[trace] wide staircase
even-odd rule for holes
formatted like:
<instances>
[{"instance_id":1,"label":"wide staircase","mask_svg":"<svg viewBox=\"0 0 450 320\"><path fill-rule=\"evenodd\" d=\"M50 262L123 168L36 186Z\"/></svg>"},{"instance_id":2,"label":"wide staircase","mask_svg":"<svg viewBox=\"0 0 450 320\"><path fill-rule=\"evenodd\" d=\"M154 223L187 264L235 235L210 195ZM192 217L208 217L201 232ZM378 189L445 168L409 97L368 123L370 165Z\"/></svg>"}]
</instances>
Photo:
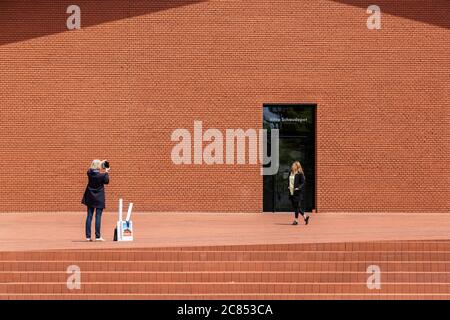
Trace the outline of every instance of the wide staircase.
<instances>
[{"instance_id":1,"label":"wide staircase","mask_svg":"<svg viewBox=\"0 0 450 320\"><path fill-rule=\"evenodd\" d=\"M0 299L446 299L450 297L450 241L412 241L348 243L218 246L167 248L80 250L67 250L16 252L0 252Z\"/></svg>"}]
</instances>

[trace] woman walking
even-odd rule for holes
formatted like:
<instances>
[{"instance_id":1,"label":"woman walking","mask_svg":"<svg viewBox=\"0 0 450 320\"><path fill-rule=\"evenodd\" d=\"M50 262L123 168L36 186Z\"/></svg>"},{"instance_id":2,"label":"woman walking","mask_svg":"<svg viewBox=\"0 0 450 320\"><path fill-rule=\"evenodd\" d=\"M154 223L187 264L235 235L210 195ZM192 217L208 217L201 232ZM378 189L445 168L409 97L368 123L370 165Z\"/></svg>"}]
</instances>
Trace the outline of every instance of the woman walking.
<instances>
[{"instance_id":1,"label":"woman walking","mask_svg":"<svg viewBox=\"0 0 450 320\"><path fill-rule=\"evenodd\" d=\"M303 194L305 182L305 178L302 167L299 161L297 161L292 164L291 168L291 172L289 178L289 196L294 211L295 217L293 225L298 225L298 217L300 213L304 219L306 226L309 222L309 216L305 215L304 211L303 211L301 203L303 199Z\"/></svg>"},{"instance_id":2,"label":"woman walking","mask_svg":"<svg viewBox=\"0 0 450 320\"><path fill-rule=\"evenodd\" d=\"M82 201L87 207L86 230L86 241L92 241L91 236L91 227L94 210L96 211L95 222L95 233L96 241L105 241L101 236L101 218L103 210L105 207L105 194L104 185L109 183L109 167L105 167L106 160L101 161L99 160L93 160L90 168L87 173L88 179L88 183ZM105 172L101 172L101 168L105 170Z\"/></svg>"}]
</instances>

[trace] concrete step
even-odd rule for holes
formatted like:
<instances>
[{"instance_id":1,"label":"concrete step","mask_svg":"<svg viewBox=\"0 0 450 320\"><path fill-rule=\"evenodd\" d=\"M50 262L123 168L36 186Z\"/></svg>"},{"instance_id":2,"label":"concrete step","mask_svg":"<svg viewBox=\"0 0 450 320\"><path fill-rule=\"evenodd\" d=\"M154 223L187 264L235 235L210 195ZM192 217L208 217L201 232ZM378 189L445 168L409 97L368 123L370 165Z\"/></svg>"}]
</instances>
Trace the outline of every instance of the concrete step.
<instances>
[{"instance_id":1,"label":"concrete step","mask_svg":"<svg viewBox=\"0 0 450 320\"><path fill-rule=\"evenodd\" d=\"M138 251L404 251L450 251L450 240L412 240L410 241L384 241L362 242L326 243L307 243L285 244L240 245L214 246L197 246L175 247L149 247L141 248L137 247L125 249L129 252ZM71 251L96 251L97 249L93 248L91 249L76 249ZM121 248L111 248L105 250L114 251L121 251Z\"/></svg>"},{"instance_id":2,"label":"concrete step","mask_svg":"<svg viewBox=\"0 0 450 320\"><path fill-rule=\"evenodd\" d=\"M189 262L192 261L450 261L450 251L379 251L265 251L124 251L111 251L97 250L87 252L83 251L77 252L66 251L66 252L55 251L37 252L4 252L0 253L0 263L4 261L78 261L183 261Z\"/></svg>"},{"instance_id":3,"label":"concrete step","mask_svg":"<svg viewBox=\"0 0 450 320\"><path fill-rule=\"evenodd\" d=\"M84 294L82 293L76 294L0 294L0 300L381 300L446 300L450 299L450 294L434 294L414 293L404 294L406 293L380 294L375 292L366 294L354 293L355 294L343 293L326 294L319 293L313 294L309 293L301 294L211 294L113 294Z\"/></svg>"},{"instance_id":4,"label":"concrete step","mask_svg":"<svg viewBox=\"0 0 450 320\"><path fill-rule=\"evenodd\" d=\"M122 271L126 272L153 271L159 272L164 271L173 271L177 272L198 271L208 272L219 271L302 271L306 272L319 271L331 271L333 272L342 271L365 272L370 265L375 265L379 266L382 272L450 272L450 261L379 261L375 260L359 261L247 261L128 261L79 261L70 260L66 261L0 261L0 271L65 271L69 266L74 265L78 266L82 272L97 271Z\"/></svg>"},{"instance_id":5,"label":"concrete step","mask_svg":"<svg viewBox=\"0 0 450 320\"><path fill-rule=\"evenodd\" d=\"M25 282L23 283L0 283L0 294L57 294L62 293L67 294L72 293L95 294L193 294L199 295L204 294L287 294L376 294L441 294L450 293L450 283L420 283L416 282L404 283L383 283L380 289L368 289L366 282L356 283L329 283L325 282L319 283L312 282L306 283L243 282L229 283L218 282L210 283L199 282L179 283L148 282L134 283L130 282L98 283L83 282L80 289L69 290L66 283L40 282L33 283Z\"/></svg>"},{"instance_id":6,"label":"concrete step","mask_svg":"<svg viewBox=\"0 0 450 320\"><path fill-rule=\"evenodd\" d=\"M101 272L84 272L81 274L82 282L110 283L113 282L130 282L134 283L145 282L160 282L164 283L175 282L179 283L202 282L206 283L213 282L268 282L291 283L313 282L338 283L342 282L351 283L363 283L368 280L369 275L365 272L242 272L238 271L234 272L114 272ZM384 282L407 283L415 282L426 283L450 283L450 272L383 272L381 280ZM69 275L65 272L0 272L0 283L9 283L66 282Z\"/></svg>"}]
</instances>

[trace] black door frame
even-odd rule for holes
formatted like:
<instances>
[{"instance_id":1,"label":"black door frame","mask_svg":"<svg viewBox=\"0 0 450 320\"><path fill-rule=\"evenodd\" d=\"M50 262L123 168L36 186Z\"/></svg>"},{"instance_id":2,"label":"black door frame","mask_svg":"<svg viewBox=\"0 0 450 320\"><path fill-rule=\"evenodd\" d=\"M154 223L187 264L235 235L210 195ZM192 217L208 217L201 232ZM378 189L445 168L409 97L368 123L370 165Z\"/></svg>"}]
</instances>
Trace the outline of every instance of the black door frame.
<instances>
[{"instance_id":1,"label":"black door frame","mask_svg":"<svg viewBox=\"0 0 450 320\"><path fill-rule=\"evenodd\" d=\"M316 213L318 212L317 190L318 188L318 169L317 162L318 164L317 149L317 138L318 134L317 115L318 103L275 103L262 103L262 113L264 113L264 108L272 106L285 107L310 107L313 109L314 119L314 177L315 181L314 182L314 208L311 210ZM263 211L264 212L275 212L277 211ZM275 203L273 206L274 210L275 210ZM262 119L264 116L262 114ZM275 191L274 196L275 198ZM264 182L263 185L264 187Z\"/></svg>"}]
</instances>

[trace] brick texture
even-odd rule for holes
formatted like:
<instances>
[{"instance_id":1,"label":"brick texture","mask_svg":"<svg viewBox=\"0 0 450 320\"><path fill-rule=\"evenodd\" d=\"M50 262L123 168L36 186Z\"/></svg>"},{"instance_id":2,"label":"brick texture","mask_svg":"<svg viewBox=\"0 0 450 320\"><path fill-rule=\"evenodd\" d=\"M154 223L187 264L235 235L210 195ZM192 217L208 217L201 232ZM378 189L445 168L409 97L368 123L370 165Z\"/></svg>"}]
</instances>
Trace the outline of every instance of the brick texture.
<instances>
[{"instance_id":1,"label":"brick texture","mask_svg":"<svg viewBox=\"0 0 450 320\"><path fill-rule=\"evenodd\" d=\"M368 2L362 1L235 0L231 1L6 1L0 3L0 211L84 211L80 201L86 182L85 171L93 158L108 158L112 164L111 183L107 191L107 209L115 211L115 200L120 196L135 203L136 211L231 211L253 212L262 210L262 179L257 165L177 166L172 163L170 134L177 128L192 129L194 120L202 120L205 128L261 128L263 103L317 103L317 211L449 211L450 207L450 30L446 19L450 11L450 1L373 1L383 12L381 30L368 30L366 26ZM75 3L81 7L82 30L70 31L65 30L66 7Z\"/></svg>"},{"instance_id":2,"label":"brick texture","mask_svg":"<svg viewBox=\"0 0 450 320\"><path fill-rule=\"evenodd\" d=\"M448 260L450 241L446 240L430 241L388 241L254 245L154 248L86 249L76 250L23 251L0 252L0 300L7 299L448 299L450 295L450 276ZM81 273L80 289L67 289L67 268L71 265L79 266ZM367 271L369 266L379 266L381 287L369 289L367 284L373 274Z\"/></svg>"}]
</instances>

